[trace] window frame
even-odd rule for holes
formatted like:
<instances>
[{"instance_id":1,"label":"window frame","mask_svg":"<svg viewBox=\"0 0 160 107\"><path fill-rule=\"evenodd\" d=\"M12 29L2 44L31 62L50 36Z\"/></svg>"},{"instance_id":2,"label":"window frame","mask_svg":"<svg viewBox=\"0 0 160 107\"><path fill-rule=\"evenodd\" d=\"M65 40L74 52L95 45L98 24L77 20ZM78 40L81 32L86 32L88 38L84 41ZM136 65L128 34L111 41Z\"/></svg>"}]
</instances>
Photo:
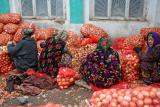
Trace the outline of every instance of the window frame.
<instances>
[{"instance_id":1,"label":"window frame","mask_svg":"<svg viewBox=\"0 0 160 107\"><path fill-rule=\"evenodd\" d=\"M115 17L111 16L111 12L112 0L108 0L108 12L107 17L102 17L98 16L98 17L94 15L95 11L94 13L95 9L95 4L94 6L95 0L89 0L89 5L90 3L89 10L89 16L90 20L113 20L128 21L146 21L146 14L147 4L147 0L144 0L143 15L142 17L137 18L129 17L129 6L130 0L126 0L125 11L125 17Z\"/></svg>"},{"instance_id":2,"label":"window frame","mask_svg":"<svg viewBox=\"0 0 160 107\"><path fill-rule=\"evenodd\" d=\"M33 16L22 16L23 18L28 19L38 19L43 20L41 19L45 20L49 20L47 19L52 20L65 20L65 11L66 13L65 9L66 11L65 7L66 9L65 4L66 4L65 0L63 0L63 16L53 16L51 12L51 0L47 0L47 4L48 10L47 8L48 12L48 16L43 16L45 17L41 16L37 16L36 9L36 0L32 0L33 10ZM22 0L19 0L20 8L20 12L22 15Z\"/></svg>"}]
</instances>

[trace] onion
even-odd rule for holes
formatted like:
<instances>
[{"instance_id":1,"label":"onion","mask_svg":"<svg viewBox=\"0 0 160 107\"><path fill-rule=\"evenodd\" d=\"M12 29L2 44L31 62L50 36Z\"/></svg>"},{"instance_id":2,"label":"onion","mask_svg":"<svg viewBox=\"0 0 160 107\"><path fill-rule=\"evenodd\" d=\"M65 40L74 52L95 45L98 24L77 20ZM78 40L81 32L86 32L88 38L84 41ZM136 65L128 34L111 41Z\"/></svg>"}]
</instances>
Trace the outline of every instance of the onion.
<instances>
[{"instance_id":1,"label":"onion","mask_svg":"<svg viewBox=\"0 0 160 107\"><path fill-rule=\"evenodd\" d=\"M151 107L149 105L145 105L142 107Z\"/></svg>"},{"instance_id":2,"label":"onion","mask_svg":"<svg viewBox=\"0 0 160 107\"><path fill-rule=\"evenodd\" d=\"M104 106L109 104L109 101L104 99L102 101L102 105Z\"/></svg>"},{"instance_id":3,"label":"onion","mask_svg":"<svg viewBox=\"0 0 160 107\"><path fill-rule=\"evenodd\" d=\"M113 101L110 103L110 106L113 107L117 107L117 102Z\"/></svg>"},{"instance_id":4,"label":"onion","mask_svg":"<svg viewBox=\"0 0 160 107\"><path fill-rule=\"evenodd\" d=\"M118 94L117 93L113 93L112 96L113 98L117 98Z\"/></svg>"},{"instance_id":5,"label":"onion","mask_svg":"<svg viewBox=\"0 0 160 107\"><path fill-rule=\"evenodd\" d=\"M112 99L113 98L109 95L107 95L106 98L106 100L111 101Z\"/></svg>"},{"instance_id":6,"label":"onion","mask_svg":"<svg viewBox=\"0 0 160 107\"><path fill-rule=\"evenodd\" d=\"M155 93L151 91L149 94L151 95L149 95L151 99L152 97L152 99L155 98L156 94Z\"/></svg>"},{"instance_id":7,"label":"onion","mask_svg":"<svg viewBox=\"0 0 160 107\"><path fill-rule=\"evenodd\" d=\"M60 86L60 89L63 89L63 86Z\"/></svg>"},{"instance_id":8,"label":"onion","mask_svg":"<svg viewBox=\"0 0 160 107\"><path fill-rule=\"evenodd\" d=\"M137 103L138 107L143 107L143 103L144 104L142 100L138 100Z\"/></svg>"},{"instance_id":9,"label":"onion","mask_svg":"<svg viewBox=\"0 0 160 107\"><path fill-rule=\"evenodd\" d=\"M99 95L100 100L102 100L107 96L104 94L100 94L100 97Z\"/></svg>"},{"instance_id":10,"label":"onion","mask_svg":"<svg viewBox=\"0 0 160 107\"><path fill-rule=\"evenodd\" d=\"M123 97L122 96L118 96L118 102L121 103L119 102L123 101Z\"/></svg>"},{"instance_id":11,"label":"onion","mask_svg":"<svg viewBox=\"0 0 160 107\"><path fill-rule=\"evenodd\" d=\"M139 93L138 95L138 99L143 100L144 98L143 94Z\"/></svg>"},{"instance_id":12,"label":"onion","mask_svg":"<svg viewBox=\"0 0 160 107\"><path fill-rule=\"evenodd\" d=\"M64 88L68 88L68 86L64 86Z\"/></svg>"},{"instance_id":13,"label":"onion","mask_svg":"<svg viewBox=\"0 0 160 107\"><path fill-rule=\"evenodd\" d=\"M65 80L66 79L62 78L62 82L65 82Z\"/></svg>"},{"instance_id":14,"label":"onion","mask_svg":"<svg viewBox=\"0 0 160 107\"><path fill-rule=\"evenodd\" d=\"M160 99L160 91L158 92L156 92L157 97Z\"/></svg>"},{"instance_id":15,"label":"onion","mask_svg":"<svg viewBox=\"0 0 160 107\"><path fill-rule=\"evenodd\" d=\"M129 96L124 96L124 100L129 101L131 101L131 97Z\"/></svg>"},{"instance_id":16,"label":"onion","mask_svg":"<svg viewBox=\"0 0 160 107\"><path fill-rule=\"evenodd\" d=\"M95 99L96 102L100 102L100 99L98 98Z\"/></svg>"},{"instance_id":17,"label":"onion","mask_svg":"<svg viewBox=\"0 0 160 107\"><path fill-rule=\"evenodd\" d=\"M137 96L139 92L136 90L135 91L134 89L133 94Z\"/></svg>"},{"instance_id":18,"label":"onion","mask_svg":"<svg viewBox=\"0 0 160 107\"><path fill-rule=\"evenodd\" d=\"M74 80L74 78L70 78L70 82L73 82Z\"/></svg>"},{"instance_id":19,"label":"onion","mask_svg":"<svg viewBox=\"0 0 160 107\"><path fill-rule=\"evenodd\" d=\"M156 88L152 88L151 91L156 93L157 91L157 89Z\"/></svg>"},{"instance_id":20,"label":"onion","mask_svg":"<svg viewBox=\"0 0 160 107\"><path fill-rule=\"evenodd\" d=\"M129 105L129 107L136 107L136 103L134 102L130 102Z\"/></svg>"},{"instance_id":21,"label":"onion","mask_svg":"<svg viewBox=\"0 0 160 107\"><path fill-rule=\"evenodd\" d=\"M142 94L147 97L149 97L149 93L146 91L142 91Z\"/></svg>"},{"instance_id":22,"label":"onion","mask_svg":"<svg viewBox=\"0 0 160 107\"><path fill-rule=\"evenodd\" d=\"M97 107L101 107L102 105L101 101L100 103L99 101L96 106Z\"/></svg>"},{"instance_id":23,"label":"onion","mask_svg":"<svg viewBox=\"0 0 160 107\"><path fill-rule=\"evenodd\" d=\"M148 105L152 104L152 100L149 98L145 98L144 100L144 104Z\"/></svg>"},{"instance_id":24,"label":"onion","mask_svg":"<svg viewBox=\"0 0 160 107\"><path fill-rule=\"evenodd\" d=\"M125 101L122 101L121 105L122 103L122 107L128 107L129 105L129 103L128 102L124 100Z\"/></svg>"}]
</instances>

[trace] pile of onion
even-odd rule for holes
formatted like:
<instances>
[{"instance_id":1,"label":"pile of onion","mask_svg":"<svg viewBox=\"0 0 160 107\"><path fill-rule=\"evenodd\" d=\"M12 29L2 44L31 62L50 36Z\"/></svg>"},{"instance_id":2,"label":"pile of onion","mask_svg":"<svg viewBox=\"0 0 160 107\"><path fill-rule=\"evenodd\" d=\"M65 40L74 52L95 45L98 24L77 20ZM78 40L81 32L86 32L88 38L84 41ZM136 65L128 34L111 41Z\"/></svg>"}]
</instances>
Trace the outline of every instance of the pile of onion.
<instances>
[{"instance_id":1,"label":"pile of onion","mask_svg":"<svg viewBox=\"0 0 160 107\"><path fill-rule=\"evenodd\" d=\"M123 45L124 47L128 47L129 46L134 48L135 47L140 47L140 48L144 45L145 41L144 40L144 36L143 36L139 34L135 35L133 35L125 39Z\"/></svg>"},{"instance_id":2,"label":"pile of onion","mask_svg":"<svg viewBox=\"0 0 160 107\"><path fill-rule=\"evenodd\" d=\"M130 82L134 81L135 80L139 79L139 70L138 72L139 68L139 58L137 54L131 49L126 49L128 50L122 50L122 51L119 56L120 56L121 72L122 70L123 77L125 81Z\"/></svg>"},{"instance_id":3,"label":"pile of onion","mask_svg":"<svg viewBox=\"0 0 160 107\"><path fill-rule=\"evenodd\" d=\"M90 37L88 38L92 37L95 37L100 38L104 36L108 37L108 35L103 29L92 24L87 23L89 24L84 24L81 28L80 30L82 35L85 37Z\"/></svg>"},{"instance_id":4,"label":"pile of onion","mask_svg":"<svg viewBox=\"0 0 160 107\"><path fill-rule=\"evenodd\" d=\"M60 89L65 89L72 85L73 83L74 85L75 80L75 76L76 74L74 70L70 68L60 68L59 71L57 78L57 82Z\"/></svg>"},{"instance_id":5,"label":"pile of onion","mask_svg":"<svg viewBox=\"0 0 160 107\"><path fill-rule=\"evenodd\" d=\"M7 47L6 46L2 46L1 48L0 46L0 73L5 74L13 70L14 68L13 62L12 61L7 52Z\"/></svg>"},{"instance_id":6,"label":"pile of onion","mask_svg":"<svg viewBox=\"0 0 160 107\"><path fill-rule=\"evenodd\" d=\"M107 89L99 91L94 92L90 100L90 103L96 107L159 107L160 103L160 88L156 88L148 86L149 87L140 87L132 89Z\"/></svg>"}]
</instances>

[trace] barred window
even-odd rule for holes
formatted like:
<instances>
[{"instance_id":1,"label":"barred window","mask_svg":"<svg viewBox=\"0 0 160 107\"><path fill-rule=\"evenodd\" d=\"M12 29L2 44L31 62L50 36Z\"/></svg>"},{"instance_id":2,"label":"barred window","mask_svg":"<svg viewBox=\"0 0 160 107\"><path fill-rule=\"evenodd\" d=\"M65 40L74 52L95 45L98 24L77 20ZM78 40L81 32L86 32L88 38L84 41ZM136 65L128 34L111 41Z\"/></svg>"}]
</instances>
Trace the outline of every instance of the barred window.
<instances>
[{"instance_id":1,"label":"barred window","mask_svg":"<svg viewBox=\"0 0 160 107\"><path fill-rule=\"evenodd\" d=\"M20 0L21 8L21 13L24 18L32 18L47 19L62 18L63 20L64 16L64 0Z\"/></svg>"},{"instance_id":2,"label":"barred window","mask_svg":"<svg viewBox=\"0 0 160 107\"><path fill-rule=\"evenodd\" d=\"M124 19L129 20L135 20L140 19L138 20L143 20L145 19L144 15L145 17L145 1L147 0L90 0L90 18L93 19L117 19L126 20Z\"/></svg>"}]
</instances>

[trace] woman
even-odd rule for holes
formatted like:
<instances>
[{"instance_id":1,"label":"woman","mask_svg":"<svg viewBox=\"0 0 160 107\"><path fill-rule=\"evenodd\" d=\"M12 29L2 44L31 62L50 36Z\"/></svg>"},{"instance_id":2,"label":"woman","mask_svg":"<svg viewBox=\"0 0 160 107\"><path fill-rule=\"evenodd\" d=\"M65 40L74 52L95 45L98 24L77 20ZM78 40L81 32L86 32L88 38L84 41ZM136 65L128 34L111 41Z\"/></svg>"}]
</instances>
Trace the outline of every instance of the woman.
<instances>
[{"instance_id":1,"label":"woman","mask_svg":"<svg viewBox=\"0 0 160 107\"><path fill-rule=\"evenodd\" d=\"M160 82L160 35L159 37L158 33L154 32L152 32L148 34L147 37L147 44L148 48L147 52L143 55L142 54L141 49L136 47L136 48L133 49L138 53L138 54L141 60L140 64L141 72L142 70L142 75L144 78L144 83L149 84L151 84L155 82Z\"/></svg>"},{"instance_id":2,"label":"woman","mask_svg":"<svg viewBox=\"0 0 160 107\"><path fill-rule=\"evenodd\" d=\"M102 37L99 41L97 47L97 49L92 53L88 55L86 59L82 64L80 68L80 72L84 81L85 81L89 84L95 85L96 87L105 88L110 86L116 83L120 80L121 80L122 75L120 71L119 64L119 60L118 53L113 50L110 46L111 41L106 38L107 37Z\"/></svg>"},{"instance_id":3,"label":"woman","mask_svg":"<svg viewBox=\"0 0 160 107\"><path fill-rule=\"evenodd\" d=\"M33 33L33 30L31 28L27 28L22 30L23 37L21 41L15 45L13 42L8 42L8 52L11 56L15 65L17 70L22 73L26 72L27 70L27 69L31 68L35 70L37 69L38 65L38 52L37 48L36 41L31 37Z\"/></svg>"},{"instance_id":4,"label":"woman","mask_svg":"<svg viewBox=\"0 0 160 107\"><path fill-rule=\"evenodd\" d=\"M45 42L45 45L44 43L40 45L42 46L43 50L40 55L39 61L40 67L42 70L42 72L44 72L51 76L56 77L58 73L59 68L62 66L61 59L62 59L62 55L67 52L66 46L64 41L65 41L67 37L66 33L65 35L63 31L61 34L57 35L56 35L53 37L48 38Z\"/></svg>"}]
</instances>

